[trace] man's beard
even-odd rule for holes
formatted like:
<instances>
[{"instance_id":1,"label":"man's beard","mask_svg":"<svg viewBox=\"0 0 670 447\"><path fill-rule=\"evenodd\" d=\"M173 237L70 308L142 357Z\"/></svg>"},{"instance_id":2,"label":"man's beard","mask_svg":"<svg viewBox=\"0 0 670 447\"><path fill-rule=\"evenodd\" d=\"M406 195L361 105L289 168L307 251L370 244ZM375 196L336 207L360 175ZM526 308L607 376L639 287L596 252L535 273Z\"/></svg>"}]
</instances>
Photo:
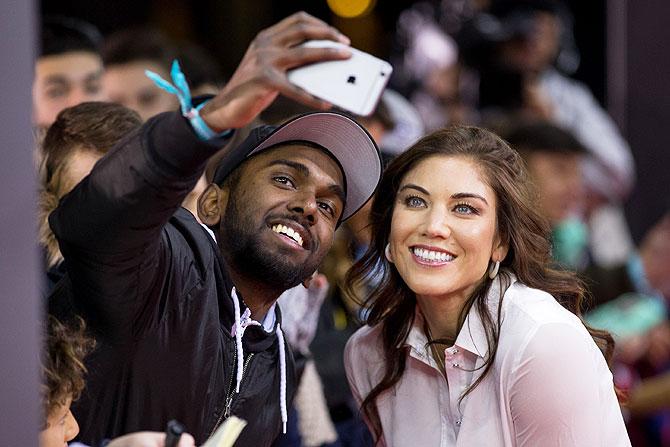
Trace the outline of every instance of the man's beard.
<instances>
[{"instance_id":1,"label":"man's beard","mask_svg":"<svg viewBox=\"0 0 670 447\"><path fill-rule=\"evenodd\" d=\"M317 269L318 263L309 258L305 263L292 262L288 257L279 252L270 251L267 246L261 239L261 231L272 231L267 228L265 221L255 224L250 216L245 214L235 205L238 201L232 196L227 205L220 227L220 246L223 252L223 256L234 270L248 278L261 282L272 288L286 290L299 284Z\"/></svg>"}]
</instances>

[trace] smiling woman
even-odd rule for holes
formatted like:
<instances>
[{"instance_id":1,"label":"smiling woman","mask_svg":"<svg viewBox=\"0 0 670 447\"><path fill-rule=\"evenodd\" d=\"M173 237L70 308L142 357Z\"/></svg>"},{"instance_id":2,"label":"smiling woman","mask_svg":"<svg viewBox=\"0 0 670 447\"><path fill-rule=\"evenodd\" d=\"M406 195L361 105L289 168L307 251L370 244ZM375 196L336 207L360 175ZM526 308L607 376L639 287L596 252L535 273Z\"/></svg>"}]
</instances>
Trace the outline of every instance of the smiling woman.
<instances>
[{"instance_id":1,"label":"smiling woman","mask_svg":"<svg viewBox=\"0 0 670 447\"><path fill-rule=\"evenodd\" d=\"M629 445L607 361L611 354L612 340L609 334L587 328L578 316L584 288L573 274L551 269L548 225L537 211L535 196L520 156L502 140L486 130L472 127L453 127L426 136L392 162L384 173L372 206L371 221L373 239L368 251L348 275L353 287L374 273L381 283L363 301L369 313L367 323L349 342L344 358L349 382L379 445L511 445L612 446ZM405 422L410 418L421 421L421 428Z\"/></svg>"}]
</instances>

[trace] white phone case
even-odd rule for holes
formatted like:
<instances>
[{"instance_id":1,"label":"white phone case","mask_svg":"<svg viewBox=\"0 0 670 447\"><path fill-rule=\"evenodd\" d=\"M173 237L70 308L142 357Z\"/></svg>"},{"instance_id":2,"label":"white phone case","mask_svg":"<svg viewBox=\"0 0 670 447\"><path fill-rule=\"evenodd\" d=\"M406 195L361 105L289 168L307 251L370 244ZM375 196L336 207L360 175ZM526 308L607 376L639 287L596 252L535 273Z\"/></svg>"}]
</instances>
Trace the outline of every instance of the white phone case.
<instances>
[{"instance_id":1,"label":"white phone case","mask_svg":"<svg viewBox=\"0 0 670 447\"><path fill-rule=\"evenodd\" d=\"M301 45L311 47L345 47L352 52L351 59L321 62L296 68L288 72L288 78L293 84L298 86L315 96L327 101L338 107L360 116L366 116L372 113L392 73L392 66L387 62L354 48L328 40L312 40Z\"/></svg>"}]
</instances>

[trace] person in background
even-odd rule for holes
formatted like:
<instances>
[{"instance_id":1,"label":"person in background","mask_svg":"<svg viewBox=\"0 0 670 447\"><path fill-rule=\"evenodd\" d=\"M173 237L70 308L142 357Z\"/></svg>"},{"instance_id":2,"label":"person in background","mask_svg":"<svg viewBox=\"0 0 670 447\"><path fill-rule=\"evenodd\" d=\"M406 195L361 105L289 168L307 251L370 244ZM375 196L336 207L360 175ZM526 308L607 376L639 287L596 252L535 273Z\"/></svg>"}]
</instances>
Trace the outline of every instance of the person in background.
<instances>
[{"instance_id":1,"label":"person in background","mask_svg":"<svg viewBox=\"0 0 670 447\"><path fill-rule=\"evenodd\" d=\"M459 49L454 39L447 34L436 17L440 15L424 1L417 4L401 13L398 20L397 39L403 50L393 75L392 83L405 88L407 97L419 113L427 131L432 131L448 125L461 124L472 124L476 119L475 111L464 87L467 83L459 56Z\"/></svg>"},{"instance_id":2,"label":"person in background","mask_svg":"<svg viewBox=\"0 0 670 447\"><path fill-rule=\"evenodd\" d=\"M492 80L489 91L503 96L512 94L511 100L519 101L523 108L534 117L548 120L572 133L591 156L584 160L584 185L587 191L588 223L590 230L590 248L594 263L603 266L611 266L625 261L634 247L621 205L633 188L635 177L635 165L631 149L614 122L585 85L569 77L557 67L574 71L579 63L574 49L571 14L562 0L502 0L492 3L489 17L495 17L501 32L491 51L490 74L485 69L481 77Z\"/></svg>"},{"instance_id":3,"label":"person in background","mask_svg":"<svg viewBox=\"0 0 670 447\"><path fill-rule=\"evenodd\" d=\"M226 81L223 73L222 68L213 55L206 49L190 42L181 44L177 46L177 58L182 68L191 90L192 96L215 94L222 89Z\"/></svg>"},{"instance_id":4,"label":"person in background","mask_svg":"<svg viewBox=\"0 0 670 447\"><path fill-rule=\"evenodd\" d=\"M46 292L51 291L57 282L62 278L66 271L57 241L48 223L48 217L58 205L59 201L79 183L91 170L98 160L123 138L142 125L138 114L118 104L98 102L87 102L62 110L46 133L41 148L43 156L41 170L41 186L39 192L39 242L44 251L47 276Z\"/></svg>"},{"instance_id":5,"label":"person in background","mask_svg":"<svg viewBox=\"0 0 670 447\"><path fill-rule=\"evenodd\" d=\"M503 136L508 143L520 153L526 163L528 170L537 190L540 211L549 222L552 228L552 255L556 263L571 270L581 271L591 262L588 250L588 227L586 223L586 190L584 183L582 167L584 159L588 157L586 149L570 132L547 121L540 120L519 124Z\"/></svg>"},{"instance_id":6,"label":"person in background","mask_svg":"<svg viewBox=\"0 0 670 447\"><path fill-rule=\"evenodd\" d=\"M45 421L44 427L39 434L39 447L62 447L75 438L79 431L79 426L70 409L71 402L76 401L85 387L84 375L86 371L83 360L96 343L85 334L85 327L82 320L78 320L78 325L66 326L53 317L48 317L45 326L44 336L45 344L42 357L42 398ZM153 432L138 432L115 439L105 444L106 447L165 447L165 433ZM194 440L190 434L183 434L177 447L195 447ZM82 444L71 443L71 447L86 447Z\"/></svg>"},{"instance_id":7,"label":"person in background","mask_svg":"<svg viewBox=\"0 0 670 447\"><path fill-rule=\"evenodd\" d=\"M102 88L103 65L99 50L101 35L93 25L78 19L63 17L45 17L41 27L41 44L38 58L35 62L35 74L32 91L33 111L33 122L39 129L45 129L52 124L61 110L86 101L99 101L107 99Z\"/></svg>"},{"instance_id":8,"label":"person in background","mask_svg":"<svg viewBox=\"0 0 670 447\"><path fill-rule=\"evenodd\" d=\"M104 40L101 50L105 71L102 79L104 91L111 101L121 104L137 112L144 121L160 113L173 110L178 106L177 98L169 93L157 87L145 74L145 70L152 71L169 80L172 61L176 58L177 52L172 43L162 34L158 30L139 28L119 31L109 36Z\"/></svg>"},{"instance_id":9,"label":"person in background","mask_svg":"<svg viewBox=\"0 0 670 447\"><path fill-rule=\"evenodd\" d=\"M665 254L664 248L670 241L667 218L661 218L648 232L637 250L633 251L624 262L604 267L596 264L589 250L589 228L587 224L587 191L582 168L584 159L590 156L588 151L569 131L546 121L521 122L504 132L505 140L522 155L537 189L541 213L548 219L552 228L552 255L555 261L564 268L580 272L585 277L593 299L588 308L613 300L624 293L633 292L655 295L670 296L670 287L666 278L670 273L670 262Z\"/></svg>"},{"instance_id":10,"label":"person in background","mask_svg":"<svg viewBox=\"0 0 670 447\"><path fill-rule=\"evenodd\" d=\"M103 87L110 100L136 111L144 121L160 113L174 110L179 104L175 96L160 88L145 74L145 70L150 70L165 79L170 77L171 64L181 54L186 56L186 64L183 68L186 78L189 79L189 69L195 69L189 83L192 95L215 93L219 90L209 90L216 85L212 82L215 63L206 64L206 54L192 47L184 47L181 53L169 39L157 30L144 28L134 28L116 32L104 40L101 52L105 68L103 79ZM204 174L196 184L193 190L186 196L182 205L198 219L197 200L208 184ZM199 68L198 64L199 59L204 59L205 65Z\"/></svg>"},{"instance_id":11,"label":"person in background","mask_svg":"<svg viewBox=\"0 0 670 447\"><path fill-rule=\"evenodd\" d=\"M503 445L630 446L607 360L612 355L612 338L605 332L587 328L580 317L580 306L585 289L573 273L551 268L549 225L538 210L532 185L520 156L501 139L485 129L456 126L431 133L388 164L376 193L371 210L372 238L370 248L349 273L349 285L366 283L373 273L379 282L364 298L368 324L355 333L346 346L345 363L349 384L379 445Z\"/></svg>"}]
</instances>

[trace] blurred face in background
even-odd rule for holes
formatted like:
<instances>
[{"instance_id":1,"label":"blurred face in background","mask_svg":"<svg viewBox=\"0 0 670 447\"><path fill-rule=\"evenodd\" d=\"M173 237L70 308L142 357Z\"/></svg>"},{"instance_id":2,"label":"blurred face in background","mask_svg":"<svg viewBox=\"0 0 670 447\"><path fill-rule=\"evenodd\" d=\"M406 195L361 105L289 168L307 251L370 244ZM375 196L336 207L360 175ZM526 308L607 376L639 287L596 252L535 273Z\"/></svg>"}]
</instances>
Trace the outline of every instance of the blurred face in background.
<instances>
[{"instance_id":1,"label":"blurred face in background","mask_svg":"<svg viewBox=\"0 0 670 447\"><path fill-rule=\"evenodd\" d=\"M551 65L557 56L560 45L561 24L559 18L547 12L535 12L530 20L528 33L513 39L503 44L500 49L500 60L508 67L524 73L528 72L539 74Z\"/></svg>"},{"instance_id":2,"label":"blurred face in background","mask_svg":"<svg viewBox=\"0 0 670 447\"><path fill-rule=\"evenodd\" d=\"M86 51L76 51L40 57L35 64L35 77L33 85L33 122L40 127L48 127L55 121L56 117L61 110L87 101L102 101L106 99L102 89L101 79L103 72L102 60L97 54Z\"/></svg>"},{"instance_id":3,"label":"blurred face in background","mask_svg":"<svg viewBox=\"0 0 670 447\"><path fill-rule=\"evenodd\" d=\"M170 79L169 74L162 66L149 60L142 60L128 63L110 65L106 68L103 80L104 91L111 101L121 104L137 112L144 121L160 113L177 109L179 103L175 96L157 87L145 74L145 70L150 70L158 74L166 80Z\"/></svg>"},{"instance_id":4,"label":"blurred face in background","mask_svg":"<svg viewBox=\"0 0 670 447\"><path fill-rule=\"evenodd\" d=\"M578 153L538 151L529 154L525 157L529 171L536 186L539 197L539 201L543 212L550 222L554 226L566 218L574 215L583 209L585 197L585 191L582 178L581 163L584 156Z\"/></svg>"}]
</instances>

